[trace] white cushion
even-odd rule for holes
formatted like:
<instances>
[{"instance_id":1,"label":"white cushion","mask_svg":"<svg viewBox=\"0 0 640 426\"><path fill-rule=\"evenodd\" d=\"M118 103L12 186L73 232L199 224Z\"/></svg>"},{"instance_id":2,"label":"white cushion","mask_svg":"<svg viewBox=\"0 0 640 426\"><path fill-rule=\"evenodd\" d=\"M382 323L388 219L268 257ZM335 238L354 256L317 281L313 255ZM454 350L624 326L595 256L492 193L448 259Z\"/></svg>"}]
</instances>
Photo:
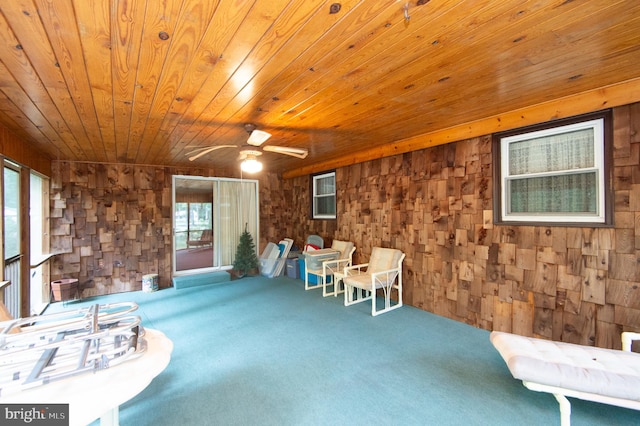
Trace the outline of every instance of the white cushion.
<instances>
[{"instance_id":1,"label":"white cushion","mask_svg":"<svg viewBox=\"0 0 640 426\"><path fill-rule=\"evenodd\" d=\"M397 268L403 253L400 250L387 248L374 247L369 261L369 265L367 271L369 273L377 272Z\"/></svg>"},{"instance_id":2,"label":"white cushion","mask_svg":"<svg viewBox=\"0 0 640 426\"><path fill-rule=\"evenodd\" d=\"M493 331L490 340L505 361L513 377L520 380L566 389L630 400L640 401L640 354L631 352L580 345L521 336L508 333Z\"/></svg>"},{"instance_id":3,"label":"white cushion","mask_svg":"<svg viewBox=\"0 0 640 426\"><path fill-rule=\"evenodd\" d=\"M347 259L351 251L354 246L353 242L342 241L338 240L333 240L331 248L340 251L339 259Z\"/></svg>"},{"instance_id":4,"label":"white cushion","mask_svg":"<svg viewBox=\"0 0 640 426\"><path fill-rule=\"evenodd\" d=\"M345 284L360 288L372 290L372 282L371 273L396 269L396 273L382 274L377 277L375 284L376 289L387 286L393 282L399 273L398 264L403 255L402 251L396 249L373 247L366 272L356 275L350 275L344 278Z\"/></svg>"}]
</instances>

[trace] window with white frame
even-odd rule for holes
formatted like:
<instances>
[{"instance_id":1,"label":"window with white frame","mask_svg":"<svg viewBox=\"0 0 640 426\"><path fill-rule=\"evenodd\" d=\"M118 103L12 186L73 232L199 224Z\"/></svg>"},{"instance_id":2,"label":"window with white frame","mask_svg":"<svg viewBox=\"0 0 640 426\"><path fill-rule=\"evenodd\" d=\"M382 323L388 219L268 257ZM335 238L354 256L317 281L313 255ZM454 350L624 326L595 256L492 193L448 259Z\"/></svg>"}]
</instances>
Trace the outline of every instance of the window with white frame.
<instances>
[{"instance_id":1,"label":"window with white frame","mask_svg":"<svg viewBox=\"0 0 640 426\"><path fill-rule=\"evenodd\" d=\"M606 153L608 134L610 130L610 112L553 123L545 127L517 130L496 135L494 139L494 152L498 152L496 175L499 186L496 190L496 203L493 209L497 211L496 222L510 222L581 224L606 225L610 220Z\"/></svg>"},{"instance_id":2,"label":"window with white frame","mask_svg":"<svg viewBox=\"0 0 640 426\"><path fill-rule=\"evenodd\" d=\"M312 176L312 192L313 196L312 203L312 214L314 219L336 219L336 193L335 172L326 173Z\"/></svg>"}]
</instances>

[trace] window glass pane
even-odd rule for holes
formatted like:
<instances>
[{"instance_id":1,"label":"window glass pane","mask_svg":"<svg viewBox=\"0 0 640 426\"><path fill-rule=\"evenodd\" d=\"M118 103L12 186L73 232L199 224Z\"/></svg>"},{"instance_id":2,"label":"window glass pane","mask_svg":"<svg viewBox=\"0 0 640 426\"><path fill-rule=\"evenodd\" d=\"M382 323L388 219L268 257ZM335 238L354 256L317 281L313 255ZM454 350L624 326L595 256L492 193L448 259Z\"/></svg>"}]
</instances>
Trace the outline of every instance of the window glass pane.
<instances>
[{"instance_id":1,"label":"window glass pane","mask_svg":"<svg viewBox=\"0 0 640 426\"><path fill-rule=\"evenodd\" d=\"M597 182L597 172L570 174L565 175L516 179L510 181L509 190L511 213L581 213L596 214L598 197Z\"/></svg>"},{"instance_id":2,"label":"window glass pane","mask_svg":"<svg viewBox=\"0 0 640 426\"><path fill-rule=\"evenodd\" d=\"M530 131L518 129L494 135L494 158L497 166L495 170L501 181L500 196L494 204L497 222L509 221L538 223L542 222L575 224L584 223L611 225L611 195L607 189L609 174L605 162L606 154L610 155L612 131L610 110L536 126Z\"/></svg>"},{"instance_id":3,"label":"window glass pane","mask_svg":"<svg viewBox=\"0 0 640 426\"><path fill-rule=\"evenodd\" d=\"M334 176L327 177L316 179L316 195L322 195L331 194L335 193L335 180Z\"/></svg>"},{"instance_id":4,"label":"window glass pane","mask_svg":"<svg viewBox=\"0 0 640 426\"><path fill-rule=\"evenodd\" d=\"M321 219L331 219L336 217L336 195L335 172L316 176L313 177L313 217Z\"/></svg>"},{"instance_id":5,"label":"window glass pane","mask_svg":"<svg viewBox=\"0 0 640 426\"><path fill-rule=\"evenodd\" d=\"M12 169L4 167L4 221L5 231L4 238L5 250L4 254L6 259L16 256L20 253L20 231L18 217L19 219L19 173Z\"/></svg>"},{"instance_id":6,"label":"window glass pane","mask_svg":"<svg viewBox=\"0 0 640 426\"><path fill-rule=\"evenodd\" d=\"M555 171L570 170L593 167L595 163L594 152L594 133L593 128L585 129L516 142L509 143L509 175L515 175Z\"/></svg>"},{"instance_id":7,"label":"window glass pane","mask_svg":"<svg viewBox=\"0 0 640 426\"><path fill-rule=\"evenodd\" d=\"M188 223L188 203L182 202L176 202L174 207L175 207L175 250L183 249L187 247Z\"/></svg>"},{"instance_id":8,"label":"window glass pane","mask_svg":"<svg viewBox=\"0 0 640 426\"><path fill-rule=\"evenodd\" d=\"M316 206L315 210L317 215L328 215L335 216L336 212L335 203L335 197L320 197L316 198Z\"/></svg>"},{"instance_id":9,"label":"window glass pane","mask_svg":"<svg viewBox=\"0 0 640 426\"><path fill-rule=\"evenodd\" d=\"M189 203L190 225L189 229L192 231L198 231L212 229L212 203Z\"/></svg>"},{"instance_id":10,"label":"window glass pane","mask_svg":"<svg viewBox=\"0 0 640 426\"><path fill-rule=\"evenodd\" d=\"M180 202L175 202L175 221L176 231L184 231L188 230L188 223L187 219L188 215L188 203Z\"/></svg>"},{"instance_id":11,"label":"window glass pane","mask_svg":"<svg viewBox=\"0 0 640 426\"><path fill-rule=\"evenodd\" d=\"M30 248L32 258L37 258L43 254L44 250L43 238L45 233L44 226L45 217L44 219L43 194L44 190L43 185L43 179L32 173L30 176L30 212L29 216L30 220Z\"/></svg>"}]
</instances>

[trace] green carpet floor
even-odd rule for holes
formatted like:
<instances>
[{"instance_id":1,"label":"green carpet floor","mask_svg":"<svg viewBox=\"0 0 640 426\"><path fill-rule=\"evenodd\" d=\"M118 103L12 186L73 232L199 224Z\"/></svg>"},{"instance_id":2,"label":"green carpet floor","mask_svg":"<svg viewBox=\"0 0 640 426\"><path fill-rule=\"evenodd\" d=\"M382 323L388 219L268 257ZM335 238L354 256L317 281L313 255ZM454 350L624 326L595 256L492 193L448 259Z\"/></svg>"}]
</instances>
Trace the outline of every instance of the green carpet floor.
<instances>
[{"instance_id":1,"label":"green carpet floor","mask_svg":"<svg viewBox=\"0 0 640 426\"><path fill-rule=\"evenodd\" d=\"M559 408L553 396L528 390L511 376L502 360L489 341L489 332L437 316L412 307L405 307L374 318L367 303L344 308L341 298L322 298L320 290L304 291L304 282L284 277L272 279L253 277L240 280L178 290L171 288L152 293L125 293L65 304L67 309L88 304L132 300L140 305L138 312L145 326L163 331L175 343L170 365L142 393L119 408L121 426L261 425L559 425ZM640 412L572 399L574 425L623 425L640 424ZM61 303L51 306L51 312L61 308Z\"/></svg>"}]
</instances>

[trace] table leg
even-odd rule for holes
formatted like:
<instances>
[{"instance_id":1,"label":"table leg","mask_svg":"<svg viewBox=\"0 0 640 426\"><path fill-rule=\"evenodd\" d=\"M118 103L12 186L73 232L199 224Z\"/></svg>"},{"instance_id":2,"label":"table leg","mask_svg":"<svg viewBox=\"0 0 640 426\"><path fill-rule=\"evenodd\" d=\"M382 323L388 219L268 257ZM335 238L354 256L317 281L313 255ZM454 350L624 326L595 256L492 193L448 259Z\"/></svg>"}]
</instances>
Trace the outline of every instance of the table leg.
<instances>
[{"instance_id":1,"label":"table leg","mask_svg":"<svg viewBox=\"0 0 640 426\"><path fill-rule=\"evenodd\" d=\"M117 406L103 414L100 418L100 426L119 426L119 408Z\"/></svg>"}]
</instances>

